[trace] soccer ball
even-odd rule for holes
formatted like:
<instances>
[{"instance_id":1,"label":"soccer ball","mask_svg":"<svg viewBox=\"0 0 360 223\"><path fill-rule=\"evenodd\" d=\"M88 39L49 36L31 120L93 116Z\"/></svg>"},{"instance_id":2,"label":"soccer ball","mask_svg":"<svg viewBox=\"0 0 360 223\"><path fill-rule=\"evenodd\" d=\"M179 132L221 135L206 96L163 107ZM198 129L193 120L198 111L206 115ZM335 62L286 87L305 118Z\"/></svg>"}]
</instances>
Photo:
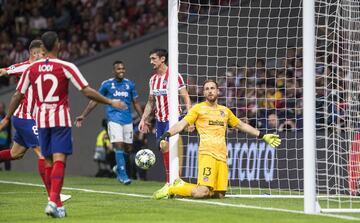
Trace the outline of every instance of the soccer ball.
<instances>
[{"instance_id":1,"label":"soccer ball","mask_svg":"<svg viewBox=\"0 0 360 223\"><path fill-rule=\"evenodd\" d=\"M155 154L150 150L148 149L142 149L137 152L135 156L135 162L138 167L142 169L146 170L153 166L155 164L156 160Z\"/></svg>"}]
</instances>

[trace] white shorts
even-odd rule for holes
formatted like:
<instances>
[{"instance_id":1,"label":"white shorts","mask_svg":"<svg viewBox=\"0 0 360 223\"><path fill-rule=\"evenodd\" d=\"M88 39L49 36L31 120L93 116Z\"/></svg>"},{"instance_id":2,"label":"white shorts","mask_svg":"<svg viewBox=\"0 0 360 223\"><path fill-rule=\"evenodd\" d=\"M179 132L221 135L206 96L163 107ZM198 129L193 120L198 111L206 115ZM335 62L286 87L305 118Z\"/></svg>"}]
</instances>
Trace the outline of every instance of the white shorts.
<instances>
[{"instance_id":1,"label":"white shorts","mask_svg":"<svg viewBox=\"0 0 360 223\"><path fill-rule=\"evenodd\" d=\"M132 144L133 142L133 125L132 123L124 125L119 124L114 122L108 122L108 133L110 140L111 143L122 142L129 144Z\"/></svg>"}]
</instances>

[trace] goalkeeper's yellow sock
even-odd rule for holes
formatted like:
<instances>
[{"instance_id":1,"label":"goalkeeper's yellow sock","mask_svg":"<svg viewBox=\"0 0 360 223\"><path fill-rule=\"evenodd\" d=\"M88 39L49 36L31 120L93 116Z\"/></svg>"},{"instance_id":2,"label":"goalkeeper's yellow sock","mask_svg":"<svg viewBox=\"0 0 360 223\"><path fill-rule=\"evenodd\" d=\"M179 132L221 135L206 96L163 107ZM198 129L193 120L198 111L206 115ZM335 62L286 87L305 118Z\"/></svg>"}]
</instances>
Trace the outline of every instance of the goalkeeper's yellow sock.
<instances>
[{"instance_id":1,"label":"goalkeeper's yellow sock","mask_svg":"<svg viewBox=\"0 0 360 223\"><path fill-rule=\"evenodd\" d=\"M196 184L186 183L186 181L183 185L175 186L171 186L169 189L169 194L172 195L179 195L185 197L191 197L192 195L192 190L198 186Z\"/></svg>"}]
</instances>

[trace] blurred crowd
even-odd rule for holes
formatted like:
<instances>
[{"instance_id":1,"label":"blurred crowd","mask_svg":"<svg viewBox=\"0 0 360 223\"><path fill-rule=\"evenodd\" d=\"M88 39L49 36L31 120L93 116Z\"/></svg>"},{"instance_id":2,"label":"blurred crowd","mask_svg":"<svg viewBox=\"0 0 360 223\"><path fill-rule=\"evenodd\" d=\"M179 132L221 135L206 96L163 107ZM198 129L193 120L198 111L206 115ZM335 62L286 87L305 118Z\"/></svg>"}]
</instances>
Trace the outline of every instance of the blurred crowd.
<instances>
[{"instance_id":1,"label":"blurred crowd","mask_svg":"<svg viewBox=\"0 0 360 223\"><path fill-rule=\"evenodd\" d=\"M218 77L219 88L220 90L219 103L228 106L241 120L246 122L261 129L266 129L271 132L279 132L287 130L293 130L302 129L303 125L303 61L302 48L288 48L286 58L258 58L253 65L247 63L248 67L234 66ZM316 98L317 108L324 108L325 99L324 98L326 92L324 82L325 78L333 73L332 67L324 67L324 56L318 55L316 69ZM194 76L189 76L187 82L190 96L193 102L201 101L202 86ZM325 120L324 116L327 113L334 114L334 111L330 111L318 110L316 116L317 124L323 124Z\"/></svg>"},{"instance_id":2,"label":"blurred crowd","mask_svg":"<svg viewBox=\"0 0 360 223\"><path fill-rule=\"evenodd\" d=\"M101 51L108 48L117 47L129 41L167 26L167 0L161 0L56 0L28 0L24 1L18 0L0 0L0 67L4 67L27 60L29 55L27 48L29 43L32 39L37 38L45 31L52 30L57 32L61 40L61 50L59 54L59 58L70 61L96 54ZM4 78L0 80L0 85L9 85L8 79Z\"/></svg>"},{"instance_id":3,"label":"blurred crowd","mask_svg":"<svg viewBox=\"0 0 360 223\"><path fill-rule=\"evenodd\" d=\"M105 49L120 46L129 41L167 26L167 0L161 0L51 0L47 1L41 0L0 0L0 67L4 67L27 60L29 54L27 48L30 41L40 36L44 31L51 30L57 31L61 39L61 50L58 58L71 61L93 55ZM287 55L283 58L258 58L252 65L247 62L246 66L239 66L235 65L229 68L225 74L221 74L218 81L221 93L219 102L231 108L238 117L256 127L278 130L302 128L303 84L303 77L302 48L294 48L287 49ZM317 55L316 81L317 108L322 108L327 98L332 95L339 98L339 92L332 94L325 92L324 83L325 78L335 74L333 66L324 67L324 63L331 64L334 58L330 61L324 61L323 55ZM218 7L209 7L209 5L226 5L237 4L238 1L214 1L191 0L180 5L180 10L186 12L179 15L179 20L192 21L184 15L196 15L204 13L217 13ZM194 103L200 101L202 91L201 86L196 77L190 76L187 78L189 93ZM334 114L341 113L343 104L341 101L335 104L326 107L327 111L318 111L317 120L323 124L325 112ZM16 81L4 77L0 77L0 87ZM333 122L338 121L338 116L331 116ZM203 3L209 3L201 6L192 2Z\"/></svg>"}]
</instances>

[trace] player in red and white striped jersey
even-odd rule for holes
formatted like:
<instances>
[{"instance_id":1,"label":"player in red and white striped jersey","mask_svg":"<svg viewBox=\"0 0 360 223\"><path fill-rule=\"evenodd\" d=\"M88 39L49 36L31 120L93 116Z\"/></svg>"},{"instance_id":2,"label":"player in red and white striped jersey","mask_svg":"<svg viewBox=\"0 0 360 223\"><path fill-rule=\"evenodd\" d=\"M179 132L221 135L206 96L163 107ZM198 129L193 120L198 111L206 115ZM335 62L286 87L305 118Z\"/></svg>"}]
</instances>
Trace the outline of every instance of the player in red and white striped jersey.
<instances>
[{"instance_id":1,"label":"player in red and white striped jersey","mask_svg":"<svg viewBox=\"0 0 360 223\"><path fill-rule=\"evenodd\" d=\"M165 73L165 75L158 73L153 74L151 78L150 77L149 86L150 90L149 95L151 95L156 98L155 99L155 114L156 120L160 121L161 122L165 122L169 120L169 109L168 103L169 105L167 93L168 93L168 78L169 74L167 69ZM182 77L179 73L178 75L178 79L179 91L186 88ZM179 106L179 113L181 113L181 106Z\"/></svg>"},{"instance_id":2,"label":"player in red and white striped jersey","mask_svg":"<svg viewBox=\"0 0 360 223\"><path fill-rule=\"evenodd\" d=\"M29 148L33 148L33 152L34 151L38 158L38 170L44 184L46 185L45 180L45 171L46 171L44 158L41 154L40 148L38 140L38 130L35 121L33 117L35 108L35 100L33 100L33 92L30 86L24 95L24 96L20 104L16 110L12 118L12 122L14 127L16 131L14 138L13 137L14 142L12 148L10 149L0 151L0 161L9 160L21 159L28 150ZM43 58L45 53L42 44L41 40L33 40L30 44L29 49L30 55L29 60L23 62L18 64L15 64L3 69L0 69L0 76L6 75L11 76L21 77L24 71L29 67L31 63L41 58ZM68 199L72 196L68 195L62 195L62 202Z\"/></svg>"},{"instance_id":3,"label":"player in red and white striped jersey","mask_svg":"<svg viewBox=\"0 0 360 223\"><path fill-rule=\"evenodd\" d=\"M168 52L164 49L156 49L158 48L151 50L149 54L150 62L153 67L154 73L150 79L149 84L150 90L148 100L143 115L139 124L139 129L144 133L148 133L149 118L152 111L155 110L156 122L156 137L159 141L160 136L164 133L169 129L169 125L168 88L168 82L169 72L167 64ZM182 77L179 73L178 76L178 83L179 95L183 101L185 105L187 110L189 110L191 106L191 102ZM166 180L169 184L169 158L168 145L163 149L161 150L163 154L164 165L166 173ZM191 131L195 128L193 126L188 129Z\"/></svg>"},{"instance_id":4,"label":"player in red and white striped jersey","mask_svg":"<svg viewBox=\"0 0 360 223\"><path fill-rule=\"evenodd\" d=\"M12 76L10 75L15 75L20 77L21 75L27 68L31 63L31 61L35 61L36 59L33 60L32 58L33 58L39 54L39 51L36 51L42 49L40 48L33 48L32 52L30 55L30 56L29 60L16 64L14 64L6 68L4 68L0 69L0 76L7 75ZM40 40L35 40L33 41L34 43L38 41ZM30 43L29 51L31 51L30 46L31 48L31 44Z\"/></svg>"},{"instance_id":5,"label":"player in red and white striped jersey","mask_svg":"<svg viewBox=\"0 0 360 223\"><path fill-rule=\"evenodd\" d=\"M100 103L107 104L120 109L127 109L126 104L118 100L111 100L103 96L89 86L77 67L73 64L56 58L59 50L59 40L56 32L46 32L41 37L46 53L47 57L31 64L25 71L18 84L16 93L12 97L7 115L0 123L0 128L5 125L9 118L14 112L29 87L33 86L34 97L37 104L36 120L39 130L39 139L42 155L46 158L45 166L51 170L45 173L46 188L50 188L50 200L45 209L46 214L58 218L66 217L62 202L60 200L60 194L63 183L65 167L66 157L72 153L71 124L68 101L68 86L70 82L87 97Z\"/></svg>"},{"instance_id":6,"label":"player in red and white striped jersey","mask_svg":"<svg viewBox=\"0 0 360 223\"><path fill-rule=\"evenodd\" d=\"M35 40L31 43L36 43L34 44L30 44L29 50L30 52L30 56L29 60L23 62L18 64L14 64L8 67L1 70L0 71L0 76L4 75L13 76L20 78L24 71L29 67L31 63L43 57L44 52L43 51L41 47L41 40ZM33 114L35 106L35 102L32 97L32 88L29 88L27 92L25 94L23 99L21 103L17 109L14 114L15 117L27 119L33 119ZM38 48L36 47L34 49L34 46L39 46Z\"/></svg>"}]
</instances>

